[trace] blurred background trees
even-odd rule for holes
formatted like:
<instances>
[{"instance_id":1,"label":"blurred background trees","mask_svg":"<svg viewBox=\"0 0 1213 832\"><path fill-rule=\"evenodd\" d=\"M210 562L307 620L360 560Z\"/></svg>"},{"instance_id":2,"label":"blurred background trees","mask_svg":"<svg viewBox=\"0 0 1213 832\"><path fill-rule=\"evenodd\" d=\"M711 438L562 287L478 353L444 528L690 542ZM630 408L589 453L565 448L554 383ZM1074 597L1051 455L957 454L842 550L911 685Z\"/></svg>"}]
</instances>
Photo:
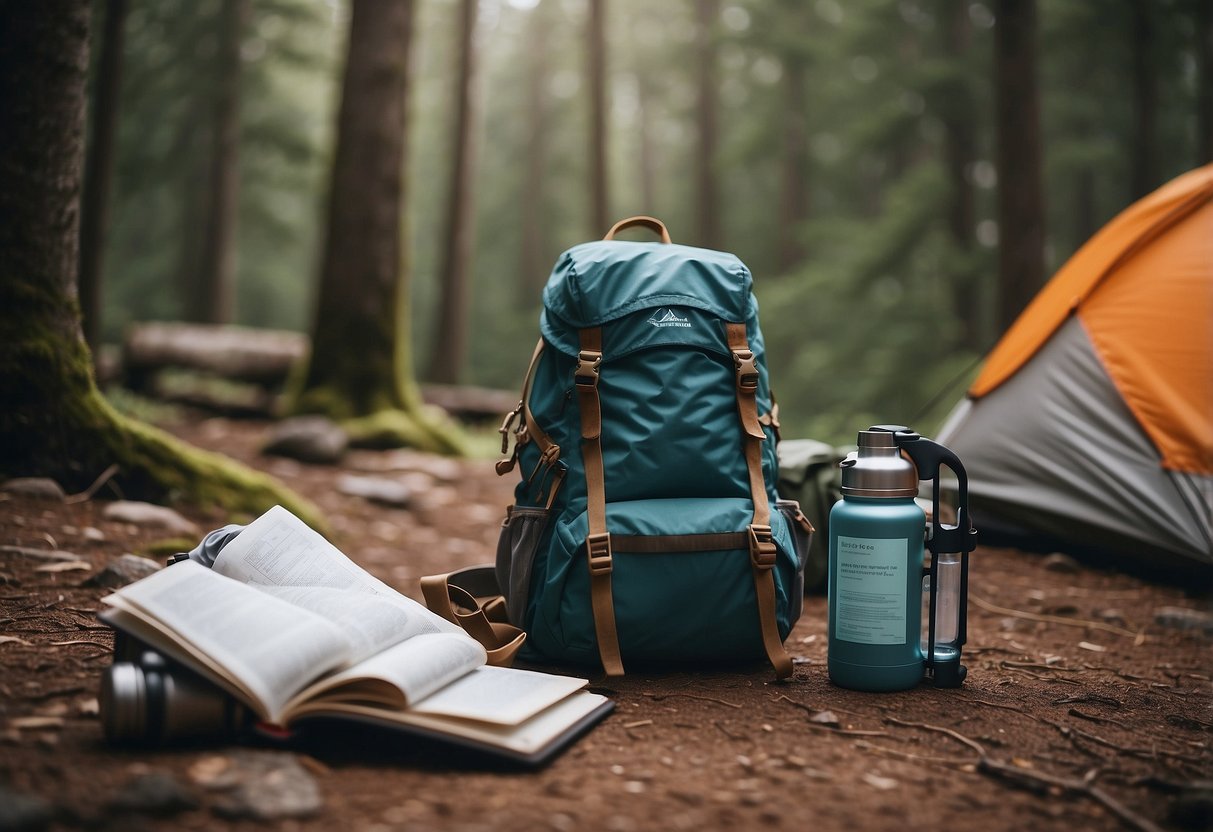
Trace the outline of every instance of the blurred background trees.
<instances>
[{"instance_id":1,"label":"blurred background trees","mask_svg":"<svg viewBox=\"0 0 1213 832\"><path fill-rule=\"evenodd\" d=\"M667 0L415 0L404 235L413 349L437 377L508 389L519 382L537 327L540 288L556 255L631 213L653 213L666 221L676 241L735 251L753 270L786 434L846 442L869 421L908 421L929 432L1017 309L1088 236L1140 194L1211 158L1211 25L1208 0L1038 0L1034 3L945 0ZM123 3L96 2L90 111L92 143L101 146L105 112L117 113L97 333L113 344L132 320L202 318L304 331L312 318L350 4L345 0L126 0L117 100L108 101L102 21ZM434 345L464 343L468 350L437 355Z\"/></svg>"}]
</instances>

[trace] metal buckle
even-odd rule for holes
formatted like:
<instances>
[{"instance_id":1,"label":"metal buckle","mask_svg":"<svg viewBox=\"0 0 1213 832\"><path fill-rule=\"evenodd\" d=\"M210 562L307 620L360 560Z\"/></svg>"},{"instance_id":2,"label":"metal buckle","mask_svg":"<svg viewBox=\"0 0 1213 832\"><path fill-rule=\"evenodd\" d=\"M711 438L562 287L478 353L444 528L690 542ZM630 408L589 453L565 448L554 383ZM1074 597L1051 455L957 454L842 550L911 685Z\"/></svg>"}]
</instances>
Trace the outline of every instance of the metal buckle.
<instances>
[{"instance_id":1,"label":"metal buckle","mask_svg":"<svg viewBox=\"0 0 1213 832\"><path fill-rule=\"evenodd\" d=\"M609 531L587 536L586 543L588 555L589 569L591 576L610 574L613 568L612 563L612 556Z\"/></svg>"},{"instance_id":2,"label":"metal buckle","mask_svg":"<svg viewBox=\"0 0 1213 832\"><path fill-rule=\"evenodd\" d=\"M581 350L578 356L578 363L574 373L576 385L580 387L596 387L599 379L602 356L601 352L589 350Z\"/></svg>"},{"instance_id":3,"label":"metal buckle","mask_svg":"<svg viewBox=\"0 0 1213 832\"><path fill-rule=\"evenodd\" d=\"M749 392L757 390L759 379L759 374L754 354L750 349L736 349L732 351L734 359L738 389Z\"/></svg>"},{"instance_id":4,"label":"metal buckle","mask_svg":"<svg viewBox=\"0 0 1213 832\"><path fill-rule=\"evenodd\" d=\"M513 423L523 411L523 402L520 400L516 408L507 414L498 430L501 437L501 453L504 454L508 453L509 447L509 435L510 429Z\"/></svg>"},{"instance_id":5,"label":"metal buckle","mask_svg":"<svg viewBox=\"0 0 1213 832\"><path fill-rule=\"evenodd\" d=\"M770 569L775 565L777 557L777 549L773 541L771 526L762 525L750 525L748 529L749 535L749 545L752 564L757 568L763 570Z\"/></svg>"}]
</instances>

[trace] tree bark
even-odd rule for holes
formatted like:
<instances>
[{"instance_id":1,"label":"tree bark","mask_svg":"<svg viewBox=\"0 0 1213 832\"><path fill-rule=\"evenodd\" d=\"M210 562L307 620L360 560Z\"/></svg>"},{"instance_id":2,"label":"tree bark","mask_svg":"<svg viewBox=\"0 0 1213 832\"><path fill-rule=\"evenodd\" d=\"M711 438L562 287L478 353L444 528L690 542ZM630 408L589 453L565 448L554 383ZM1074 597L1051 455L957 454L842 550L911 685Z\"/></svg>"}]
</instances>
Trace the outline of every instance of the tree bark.
<instances>
[{"instance_id":1,"label":"tree bark","mask_svg":"<svg viewBox=\"0 0 1213 832\"><path fill-rule=\"evenodd\" d=\"M250 7L250 0L223 0L219 18L218 83L215 105L204 243L196 304L197 320L211 323L228 323L233 319L236 263L236 236L239 196L239 144L240 134L241 42Z\"/></svg>"},{"instance_id":2,"label":"tree bark","mask_svg":"<svg viewBox=\"0 0 1213 832\"><path fill-rule=\"evenodd\" d=\"M998 178L999 261L998 322L1003 331L1010 325L1044 283L1044 219L1038 94L1036 72L1036 6L1034 0L997 0L996 9L995 44L996 151Z\"/></svg>"},{"instance_id":3,"label":"tree bark","mask_svg":"<svg viewBox=\"0 0 1213 832\"><path fill-rule=\"evenodd\" d=\"M109 200L114 162L114 151L121 82L122 57L127 6L126 0L111 0L105 7L105 16L95 86L91 134L85 166L81 213L79 272L78 281L83 333L94 354L101 344L102 296L102 277L105 247L109 218Z\"/></svg>"},{"instance_id":4,"label":"tree bark","mask_svg":"<svg viewBox=\"0 0 1213 832\"><path fill-rule=\"evenodd\" d=\"M589 0L589 13L587 22L588 64L587 74L589 93L590 117L589 121L590 207L591 237L597 237L606 233L610 228L607 162L607 124L606 53L604 13L604 0Z\"/></svg>"},{"instance_id":5,"label":"tree bark","mask_svg":"<svg viewBox=\"0 0 1213 832\"><path fill-rule=\"evenodd\" d=\"M549 98L548 91L550 14L552 0L538 5L531 13L527 76L527 113L528 137L526 153L526 170L522 195L520 255L519 309L531 309L536 304L548 273L544 232L545 226L544 175L547 162L547 132L549 128Z\"/></svg>"},{"instance_id":6,"label":"tree bark","mask_svg":"<svg viewBox=\"0 0 1213 832\"><path fill-rule=\"evenodd\" d=\"M397 440L384 439L385 444L413 444L438 450L459 451L459 440L446 425L438 425L421 412L421 399L413 373L408 324L408 251L404 238L406 111L414 4L411 0L354 0L331 177L319 287L312 328L312 354L291 408L297 413L322 413L340 421L387 414Z\"/></svg>"},{"instance_id":7,"label":"tree bark","mask_svg":"<svg viewBox=\"0 0 1213 832\"><path fill-rule=\"evenodd\" d=\"M1197 142L1196 163L1201 165L1213 162L1213 4L1206 0L1196 0L1195 29L1197 64Z\"/></svg>"},{"instance_id":8,"label":"tree bark","mask_svg":"<svg viewBox=\"0 0 1213 832\"><path fill-rule=\"evenodd\" d=\"M76 290L89 16L87 0L40 3L0 0L0 132L0 309L0 389L5 391L4 407L0 409L0 477L43 476L54 478L68 490L83 490L112 464L120 470L111 482L126 496L144 499L176 499L242 511L263 510L280 501L314 524L320 523L318 511L274 481L217 455L194 450L158 431L119 416L104 402L94 383L90 353L82 335Z\"/></svg>"},{"instance_id":9,"label":"tree bark","mask_svg":"<svg viewBox=\"0 0 1213 832\"><path fill-rule=\"evenodd\" d=\"M431 349L429 379L437 383L454 384L458 382L466 362L472 253L475 234L474 189L474 90L476 66L475 35L478 0L461 0L456 55L458 65L453 99L456 103L450 144L453 154L449 186L444 254L440 272L442 283L438 324Z\"/></svg>"},{"instance_id":10,"label":"tree bark","mask_svg":"<svg viewBox=\"0 0 1213 832\"><path fill-rule=\"evenodd\" d=\"M1133 0L1131 20L1132 30L1133 101L1132 172L1131 176L1132 200L1140 199L1158 186L1155 163L1156 151L1155 147L1158 101L1156 68L1152 53L1154 46L1154 25L1146 0Z\"/></svg>"},{"instance_id":11,"label":"tree bark","mask_svg":"<svg viewBox=\"0 0 1213 832\"><path fill-rule=\"evenodd\" d=\"M787 272L804 258L804 249L800 239L802 226L809 213L808 186L808 137L805 82L806 68L800 56L790 55L784 61L784 84L785 104L782 127L783 133L783 160L782 187L777 237L778 265L782 272Z\"/></svg>"},{"instance_id":12,"label":"tree bark","mask_svg":"<svg viewBox=\"0 0 1213 832\"><path fill-rule=\"evenodd\" d=\"M719 7L718 0L696 0L695 8L697 21L696 35L697 67L697 113L698 140L695 164L697 187L697 243L704 247L721 247L717 187L715 172L717 121L717 85L715 28Z\"/></svg>"},{"instance_id":13,"label":"tree bark","mask_svg":"<svg viewBox=\"0 0 1213 832\"><path fill-rule=\"evenodd\" d=\"M948 227L955 247L961 255L952 286L954 308L960 328L960 342L963 347L977 352L985 346L981 334L981 311L978 304L977 280L971 266L976 221L974 194L968 172L976 157L976 109L965 66L972 39L972 29L967 1L947 0L944 5L945 19L945 54L957 73L955 80L946 90L947 99L941 112L945 133L945 160L951 192L948 209Z\"/></svg>"}]
</instances>

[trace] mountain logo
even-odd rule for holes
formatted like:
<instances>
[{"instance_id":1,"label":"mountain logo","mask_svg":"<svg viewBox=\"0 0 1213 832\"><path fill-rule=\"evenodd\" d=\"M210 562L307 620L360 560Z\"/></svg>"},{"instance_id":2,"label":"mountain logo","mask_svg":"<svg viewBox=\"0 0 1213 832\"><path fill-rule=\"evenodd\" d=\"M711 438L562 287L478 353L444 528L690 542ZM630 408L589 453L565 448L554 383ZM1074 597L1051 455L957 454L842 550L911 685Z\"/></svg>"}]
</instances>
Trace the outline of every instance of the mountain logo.
<instances>
[{"instance_id":1,"label":"mountain logo","mask_svg":"<svg viewBox=\"0 0 1213 832\"><path fill-rule=\"evenodd\" d=\"M675 327L690 328L691 325L688 318L679 316L670 308L663 308L655 311L647 322L656 327Z\"/></svg>"}]
</instances>

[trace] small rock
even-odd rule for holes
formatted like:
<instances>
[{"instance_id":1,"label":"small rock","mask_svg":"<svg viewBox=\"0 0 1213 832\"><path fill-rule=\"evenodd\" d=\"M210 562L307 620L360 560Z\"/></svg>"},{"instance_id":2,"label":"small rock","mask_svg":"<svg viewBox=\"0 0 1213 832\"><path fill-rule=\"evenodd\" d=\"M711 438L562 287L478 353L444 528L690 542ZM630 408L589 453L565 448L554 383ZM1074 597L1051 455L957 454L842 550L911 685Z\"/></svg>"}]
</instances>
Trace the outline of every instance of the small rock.
<instances>
[{"instance_id":1,"label":"small rock","mask_svg":"<svg viewBox=\"0 0 1213 832\"><path fill-rule=\"evenodd\" d=\"M0 786L0 830L7 832L36 832L48 828L54 817L54 812L51 805L40 798L12 791L4 786Z\"/></svg>"},{"instance_id":2,"label":"small rock","mask_svg":"<svg viewBox=\"0 0 1213 832\"><path fill-rule=\"evenodd\" d=\"M1095 617L1100 620L1113 625L1124 626L1127 622L1124 612L1118 609L1110 608L1106 609L1100 609L1095 611Z\"/></svg>"},{"instance_id":3,"label":"small rock","mask_svg":"<svg viewBox=\"0 0 1213 832\"><path fill-rule=\"evenodd\" d=\"M198 802L194 795L170 774L158 772L139 775L117 790L108 803L109 810L116 812L125 812L160 816L164 817L197 808Z\"/></svg>"},{"instance_id":4,"label":"small rock","mask_svg":"<svg viewBox=\"0 0 1213 832\"><path fill-rule=\"evenodd\" d=\"M103 530L90 526L84 528L82 531L82 536L87 540L93 542L104 542L107 538Z\"/></svg>"},{"instance_id":5,"label":"small rock","mask_svg":"<svg viewBox=\"0 0 1213 832\"><path fill-rule=\"evenodd\" d=\"M197 535L199 531L196 525L173 509L145 502L127 501L117 501L107 505L102 515L108 520L129 523L139 526L153 526L167 529L170 533L193 537Z\"/></svg>"},{"instance_id":6,"label":"small rock","mask_svg":"<svg viewBox=\"0 0 1213 832\"><path fill-rule=\"evenodd\" d=\"M110 588L118 588L139 580L160 570L161 566L150 559L127 553L113 560L100 571L86 580L83 585Z\"/></svg>"},{"instance_id":7,"label":"small rock","mask_svg":"<svg viewBox=\"0 0 1213 832\"><path fill-rule=\"evenodd\" d=\"M1081 568L1079 563L1073 558L1067 555L1056 552L1045 557L1042 564L1046 570L1070 574L1077 573Z\"/></svg>"},{"instance_id":8,"label":"small rock","mask_svg":"<svg viewBox=\"0 0 1213 832\"><path fill-rule=\"evenodd\" d=\"M834 728L840 727L840 719L831 711L825 710L817 713L809 719L811 722Z\"/></svg>"},{"instance_id":9,"label":"small rock","mask_svg":"<svg viewBox=\"0 0 1213 832\"><path fill-rule=\"evenodd\" d=\"M337 480L337 490L344 494L363 498L372 502L395 507L406 507L412 502L413 492L409 487L400 482L390 479L349 475L344 475Z\"/></svg>"},{"instance_id":10,"label":"small rock","mask_svg":"<svg viewBox=\"0 0 1213 832\"><path fill-rule=\"evenodd\" d=\"M66 493L56 480L47 478L29 477L9 479L0 485L0 491L27 497L62 502L66 499Z\"/></svg>"},{"instance_id":11,"label":"small rock","mask_svg":"<svg viewBox=\"0 0 1213 832\"><path fill-rule=\"evenodd\" d=\"M880 790L890 790L896 788L899 784L897 780L880 776L870 772L864 774L862 778L864 782Z\"/></svg>"},{"instance_id":12,"label":"small rock","mask_svg":"<svg viewBox=\"0 0 1213 832\"><path fill-rule=\"evenodd\" d=\"M284 420L275 427L261 452L268 455L281 456L313 464L335 464L340 461L349 444L349 437L345 430L328 418L313 415L295 417Z\"/></svg>"},{"instance_id":13,"label":"small rock","mask_svg":"<svg viewBox=\"0 0 1213 832\"><path fill-rule=\"evenodd\" d=\"M1173 606L1164 606L1156 609L1154 619L1156 624L1167 628L1183 630L1198 630L1207 635L1213 635L1213 615L1205 611Z\"/></svg>"},{"instance_id":14,"label":"small rock","mask_svg":"<svg viewBox=\"0 0 1213 832\"><path fill-rule=\"evenodd\" d=\"M224 758L211 758L208 766L196 765L190 772L203 787L222 792L213 807L215 813L223 817L262 820L311 817L322 808L323 803L317 784L294 754L284 752L238 751Z\"/></svg>"}]
</instances>

